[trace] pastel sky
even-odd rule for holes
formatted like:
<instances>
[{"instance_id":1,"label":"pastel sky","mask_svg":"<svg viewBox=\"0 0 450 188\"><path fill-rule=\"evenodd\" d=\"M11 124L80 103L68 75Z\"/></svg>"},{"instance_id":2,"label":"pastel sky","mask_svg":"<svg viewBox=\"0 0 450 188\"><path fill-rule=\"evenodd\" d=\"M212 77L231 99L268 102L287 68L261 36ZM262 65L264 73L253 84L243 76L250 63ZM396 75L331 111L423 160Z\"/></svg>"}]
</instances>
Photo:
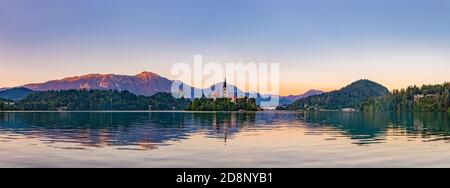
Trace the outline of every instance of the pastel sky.
<instances>
[{"instance_id":1,"label":"pastel sky","mask_svg":"<svg viewBox=\"0 0 450 188\"><path fill-rule=\"evenodd\" d=\"M203 54L205 62L253 62L280 63L281 77L281 95L298 94L310 89L334 90L344 86L353 81L364 78L373 80L393 89L415 84L443 83L450 80L450 1L446 0L221 0L34 0L0 0L0 87L8 87L90 73L109 73L133 75L146 70L174 79L170 72L173 64L180 62L193 62L193 55Z\"/></svg>"}]
</instances>

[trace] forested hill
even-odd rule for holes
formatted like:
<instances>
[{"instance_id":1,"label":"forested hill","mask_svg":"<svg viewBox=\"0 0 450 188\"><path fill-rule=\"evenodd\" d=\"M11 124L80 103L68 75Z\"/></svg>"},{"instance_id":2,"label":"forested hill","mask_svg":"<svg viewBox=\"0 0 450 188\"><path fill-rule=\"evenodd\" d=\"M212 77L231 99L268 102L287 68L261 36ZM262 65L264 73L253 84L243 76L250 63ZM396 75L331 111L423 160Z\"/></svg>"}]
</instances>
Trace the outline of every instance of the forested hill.
<instances>
[{"instance_id":1,"label":"forested hill","mask_svg":"<svg viewBox=\"0 0 450 188\"><path fill-rule=\"evenodd\" d=\"M389 93L387 88L379 84L369 80L359 80L339 90L331 92L318 95L312 96L298 100L292 104L285 107L289 110L339 110L345 108L352 108L359 109L363 103L367 101L369 98L374 97L383 96Z\"/></svg>"},{"instance_id":2,"label":"forested hill","mask_svg":"<svg viewBox=\"0 0 450 188\"><path fill-rule=\"evenodd\" d=\"M135 95L127 91L107 90L63 90L59 91L50 91L36 92L31 94L19 102L15 104L16 110L183 110L190 106L190 101L186 99L176 99L169 93L158 93L150 97Z\"/></svg>"}]
</instances>

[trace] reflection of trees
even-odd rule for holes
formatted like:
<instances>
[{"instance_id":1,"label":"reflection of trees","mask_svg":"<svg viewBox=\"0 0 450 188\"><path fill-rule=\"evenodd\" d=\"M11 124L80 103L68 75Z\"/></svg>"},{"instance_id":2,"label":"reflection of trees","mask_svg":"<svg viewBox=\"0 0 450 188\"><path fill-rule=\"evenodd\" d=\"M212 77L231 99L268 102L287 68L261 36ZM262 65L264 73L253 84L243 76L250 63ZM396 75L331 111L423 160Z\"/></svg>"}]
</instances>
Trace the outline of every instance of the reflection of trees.
<instances>
[{"instance_id":1,"label":"reflection of trees","mask_svg":"<svg viewBox=\"0 0 450 188\"><path fill-rule=\"evenodd\" d=\"M306 125L309 130L317 130L321 133L325 132L325 128L332 128L338 132L336 136L346 136L355 140L357 144L372 144L384 139L387 134L403 134L407 136L419 136L431 140L450 138L450 114L446 113L360 113L322 112L293 113L289 112L251 112L247 113L229 112L201 112L197 113L169 112L128 112L124 113L104 112L83 112L77 113L65 112L61 113L49 112L42 112L10 113L0 112L0 131L23 135L30 137L35 137L47 142L68 142L90 147L115 146L136 146L142 149L153 149L172 140L179 140L184 139L197 132L205 132L209 137L223 139L232 139L238 132L273 129L279 126Z\"/></svg>"},{"instance_id":2,"label":"reflection of trees","mask_svg":"<svg viewBox=\"0 0 450 188\"><path fill-rule=\"evenodd\" d=\"M139 146L143 149L147 149L156 148L157 145L169 140L177 140L185 137L193 130L183 128L184 125L190 125L189 120L184 113L115 113L111 112L99 113L84 112L76 113L55 113L51 112L47 113L30 113L0 113L0 130L26 135L32 137L37 137L54 142L63 142L78 143L84 146L89 146L100 147L106 145L121 146L132 145Z\"/></svg>"},{"instance_id":3,"label":"reflection of trees","mask_svg":"<svg viewBox=\"0 0 450 188\"><path fill-rule=\"evenodd\" d=\"M415 113L411 112L393 113L377 113L373 112L355 113L329 112L307 112L302 115L304 116L299 116L300 120L310 123L307 125L311 128L330 126L339 130L342 130L344 134L352 139L358 140L357 144L365 144L376 143L380 140L383 140L382 136L386 136L388 129L400 134L403 132L410 136L414 136L421 135L422 137L437 136L446 136L450 135L449 113Z\"/></svg>"},{"instance_id":4,"label":"reflection of trees","mask_svg":"<svg viewBox=\"0 0 450 188\"><path fill-rule=\"evenodd\" d=\"M31 137L38 137L53 142L61 142L78 143L84 146L89 146L98 147L111 145L114 146L123 146L132 145L139 146L144 149L151 149L170 140L177 140L184 139L192 133L202 130L207 132L212 136L214 132L222 133L226 136L231 135L238 131L240 127L252 125L255 117L255 113L188 113L166 112L151 112L153 113L139 112L132 113L96 112L62 113L46 112L6 113L0 113L0 131L6 131Z\"/></svg>"},{"instance_id":5,"label":"reflection of trees","mask_svg":"<svg viewBox=\"0 0 450 188\"><path fill-rule=\"evenodd\" d=\"M342 130L344 134L352 139L359 140L358 144L366 144L377 139L380 135L384 134L389 121L389 117L385 115L376 115L372 113L352 113L330 112L308 112L304 114L303 119L307 122L313 124L307 124L310 128L326 126L331 126L339 130Z\"/></svg>"},{"instance_id":6,"label":"reflection of trees","mask_svg":"<svg viewBox=\"0 0 450 188\"><path fill-rule=\"evenodd\" d=\"M423 137L437 136L439 136L433 139L435 140L446 139L450 136L450 114L448 113L443 113L423 112L418 112L414 113L414 120L413 125L412 123L410 127L411 127L410 132L417 134L419 134Z\"/></svg>"}]
</instances>

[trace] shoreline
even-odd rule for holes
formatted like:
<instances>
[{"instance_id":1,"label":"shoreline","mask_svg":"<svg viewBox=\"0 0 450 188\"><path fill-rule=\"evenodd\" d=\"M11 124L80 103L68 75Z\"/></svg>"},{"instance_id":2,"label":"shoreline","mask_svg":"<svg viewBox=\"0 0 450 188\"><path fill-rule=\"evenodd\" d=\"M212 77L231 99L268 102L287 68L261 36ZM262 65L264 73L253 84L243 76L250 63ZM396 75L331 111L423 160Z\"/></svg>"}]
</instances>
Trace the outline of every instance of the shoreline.
<instances>
[{"instance_id":1,"label":"shoreline","mask_svg":"<svg viewBox=\"0 0 450 188\"><path fill-rule=\"evenodd\" d=\"M97 110L75 111L38 111L40 110L32 111L1 111L0 109L0 113L262 113L260 112L267 113L284 113L282 112L289 113L304 113L327 112L331 112L350 113L348 114L355 113L375 113L371 111L348 111L330 110L312 111L290 110L271 110L249 111L200 111L178 110L123 110ZM410 112L431 113L446 113L446 111L400 111L403 112ZM399 113L395 111L387 111L385 112L374 112L377 113Z\"/></svg>"},{"instance_id":2,"label":"shoreline","mask_svg":"<svg viewBox=\"0 0 450 188\"><path fill-rule=\"evenodd\" d=\"M63 113L113 113L164 113L162 112L171 113L221 113L249 113L264 112L268 112L266 111L194 111L174 110L154 110L150 111L140 110L129 110L131 111L123 110L90 110L86 111L0 111L0 112L17 113L31 112L40 113L56 113L54 112Z\"/></svg>"}]
</instances>

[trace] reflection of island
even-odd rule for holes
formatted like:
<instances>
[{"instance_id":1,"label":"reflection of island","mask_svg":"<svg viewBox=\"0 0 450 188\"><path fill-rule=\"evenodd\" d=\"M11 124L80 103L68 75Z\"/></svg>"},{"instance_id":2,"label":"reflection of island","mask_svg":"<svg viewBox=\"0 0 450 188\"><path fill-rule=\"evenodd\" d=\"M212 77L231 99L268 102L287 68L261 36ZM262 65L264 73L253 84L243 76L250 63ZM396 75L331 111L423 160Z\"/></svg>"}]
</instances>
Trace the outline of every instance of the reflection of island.
<instances>
[{"instance_id":1,"label":"reflection of island","mask_svg":"<svg viewBox=\"0 0 450 188\"><path fill-rule=\"evenodd\" d=\"M154 149L168 141L174 141L187 138L190 134L201 131L215 138L225 139L239 130L240 126L251 125L255 114L241 113L198 113L156 112L148 113L144 112L140 113L117 113L111 112L99 113L95 112L69 113L41 112L28 112L24 113L0 113L0 131L25 135L29 137L35 137L47 142L57 142L76 143L84 146L93 147L116 146L138 146L143 150Z\"/></svg>"},{"instance_id":2,"label":"reflection of island","mask_svg":"<svg viewBox=\"0 0 450 188\"><path fill-rule=\"evenodd\" d=\"M450 136L450 115L446 113L355 113L329 112L312 112L302 113L280 112L251 112L247 113L229 112L147 112L128 112L124 113L108 112L64 112L60 113L54 112L18 112L14 113L0 112L0 136L12 134L35 138L46 143L72 143L84 147L108 147L113 146L119 149L133 149L146 150L155 149L162 145L175 144L169 141L178 141L189 138L193 133L201 133L211 138L222 139L226 143L231 140L240 132L272 130L281 127L299 128L306 129L306 135L316 130L323 135L331 127L336 137L347 137L354 140L356 144L373 144L382 142L388 136L393 136L392 134L405 134L409 136L426 138L430 141L441 139L445 139Z\"/></svg>"}]
</instances>

